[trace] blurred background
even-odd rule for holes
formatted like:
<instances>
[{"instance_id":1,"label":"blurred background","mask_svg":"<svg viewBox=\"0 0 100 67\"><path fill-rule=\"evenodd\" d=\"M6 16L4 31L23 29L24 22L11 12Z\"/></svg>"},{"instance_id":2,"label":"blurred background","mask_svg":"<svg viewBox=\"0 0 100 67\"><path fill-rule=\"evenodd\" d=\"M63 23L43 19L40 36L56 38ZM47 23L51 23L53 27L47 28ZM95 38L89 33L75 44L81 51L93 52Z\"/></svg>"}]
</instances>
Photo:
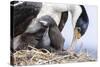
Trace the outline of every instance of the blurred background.
<instances>
[{"instance_id":1,"label":"blurred background","mask_svg":"<svg viewBox=\"0 0 100 67\"><path fill-rule=\"evenodd\" d=\"M78 40L75 51L78 52L80 51L80 48L82 48L82 50L89 53L89 55L90 55L95 58L97 58L97 52L98 46L97 48L98 42L98 29L97 25L98 27L97 18L98 18L97 15L97 7L95 6L85 6L89 19L89 25L87 30L84 36L83 34L83 38L82 36L81 39ZM65 39L64 47L66 50L69 46L69 44L70 46L72 41L73 35L72 20L71 14L69 12L69 16L66 24L65 25L64 30L63 28L62 34Z\"/></svg>"}]
</instances>

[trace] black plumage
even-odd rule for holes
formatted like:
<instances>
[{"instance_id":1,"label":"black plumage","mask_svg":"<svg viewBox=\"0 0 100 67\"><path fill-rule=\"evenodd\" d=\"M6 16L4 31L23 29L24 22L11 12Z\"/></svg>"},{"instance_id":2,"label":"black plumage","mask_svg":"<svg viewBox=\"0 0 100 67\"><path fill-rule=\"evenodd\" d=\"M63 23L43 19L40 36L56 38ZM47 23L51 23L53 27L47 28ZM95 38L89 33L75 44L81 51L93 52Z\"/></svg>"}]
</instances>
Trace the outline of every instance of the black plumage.
<instances>
[{"instance_id":1,"label":"black plumage","mask_svg":"<svg viewBox=\"0 0 100 67\"><path fill-rule=\"evenodd\" d=\"M82 37L85 33L88 27L89 23L89 19L86 11L84 6L82 5L79 6L82 8L82 12L77 21L75 28L77 28L79 33L81 34Z\"/></svg>"}]
</instances>

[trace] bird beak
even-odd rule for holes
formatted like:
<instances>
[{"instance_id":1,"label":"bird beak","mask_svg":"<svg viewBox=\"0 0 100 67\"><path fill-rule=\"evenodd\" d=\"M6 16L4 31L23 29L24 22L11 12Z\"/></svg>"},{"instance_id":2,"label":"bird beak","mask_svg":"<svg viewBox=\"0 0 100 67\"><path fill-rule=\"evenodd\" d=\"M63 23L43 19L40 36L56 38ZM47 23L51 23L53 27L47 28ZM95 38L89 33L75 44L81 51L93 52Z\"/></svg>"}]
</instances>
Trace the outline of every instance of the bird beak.
<instances>
[{"instance_id":1,"label":"bird beak","mask_svg":"<svg viewBox=\"0 0 100 67\"><path fill-rule=\"evenodd\" d=\"M75 29L75 35L77 39L80 39L81 35L80 31L79 33L77 29Z\"/></svg>"}]
</instances>

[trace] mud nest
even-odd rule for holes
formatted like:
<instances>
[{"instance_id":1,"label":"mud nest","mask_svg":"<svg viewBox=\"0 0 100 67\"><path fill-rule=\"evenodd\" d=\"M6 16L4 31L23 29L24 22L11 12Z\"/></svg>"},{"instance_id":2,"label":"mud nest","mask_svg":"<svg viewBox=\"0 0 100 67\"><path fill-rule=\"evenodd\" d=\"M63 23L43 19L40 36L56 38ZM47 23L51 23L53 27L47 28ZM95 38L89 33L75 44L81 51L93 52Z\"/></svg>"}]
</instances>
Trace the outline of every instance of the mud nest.
<instances>
[{"instance_id":1,"label":"mud nest","mask_svg":"<svg viewBox=\"0 0 100 67\"><path fill-rule=\"evenodd\" d=\"M71 52L66 55L58 55L55 53L50 53L48 50L44 49L39 49L33 48L30 50L23 50L17 51L13 54L14 64L15 65L21 66L24 65L32 65L36 64L34 65L39 64L62 64L72 62L83 62L94 61L96 60L91 57L92 56L86 55L88 54L83 52L77 53L74 52L74 54L72 53Z\"/></svg>"}]
</instances>

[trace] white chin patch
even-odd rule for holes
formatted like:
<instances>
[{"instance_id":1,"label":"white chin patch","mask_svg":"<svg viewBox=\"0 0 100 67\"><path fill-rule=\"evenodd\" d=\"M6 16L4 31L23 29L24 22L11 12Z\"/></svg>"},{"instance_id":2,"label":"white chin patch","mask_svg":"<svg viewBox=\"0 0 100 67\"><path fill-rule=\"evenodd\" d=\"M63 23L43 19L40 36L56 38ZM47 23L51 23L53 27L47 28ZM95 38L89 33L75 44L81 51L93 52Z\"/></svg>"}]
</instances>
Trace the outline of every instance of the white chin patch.
<instances>
[{"instance_id":1,"label":"white chin patch","mask_svg":"<svg viewBox=\"0 0 100 67\"><path fill-rule=\"evenodd\" d=\"M40 21L40 23L41 23L45 26L46 26L48 22L44 21Z\"/></svg>"}]
</instances>

